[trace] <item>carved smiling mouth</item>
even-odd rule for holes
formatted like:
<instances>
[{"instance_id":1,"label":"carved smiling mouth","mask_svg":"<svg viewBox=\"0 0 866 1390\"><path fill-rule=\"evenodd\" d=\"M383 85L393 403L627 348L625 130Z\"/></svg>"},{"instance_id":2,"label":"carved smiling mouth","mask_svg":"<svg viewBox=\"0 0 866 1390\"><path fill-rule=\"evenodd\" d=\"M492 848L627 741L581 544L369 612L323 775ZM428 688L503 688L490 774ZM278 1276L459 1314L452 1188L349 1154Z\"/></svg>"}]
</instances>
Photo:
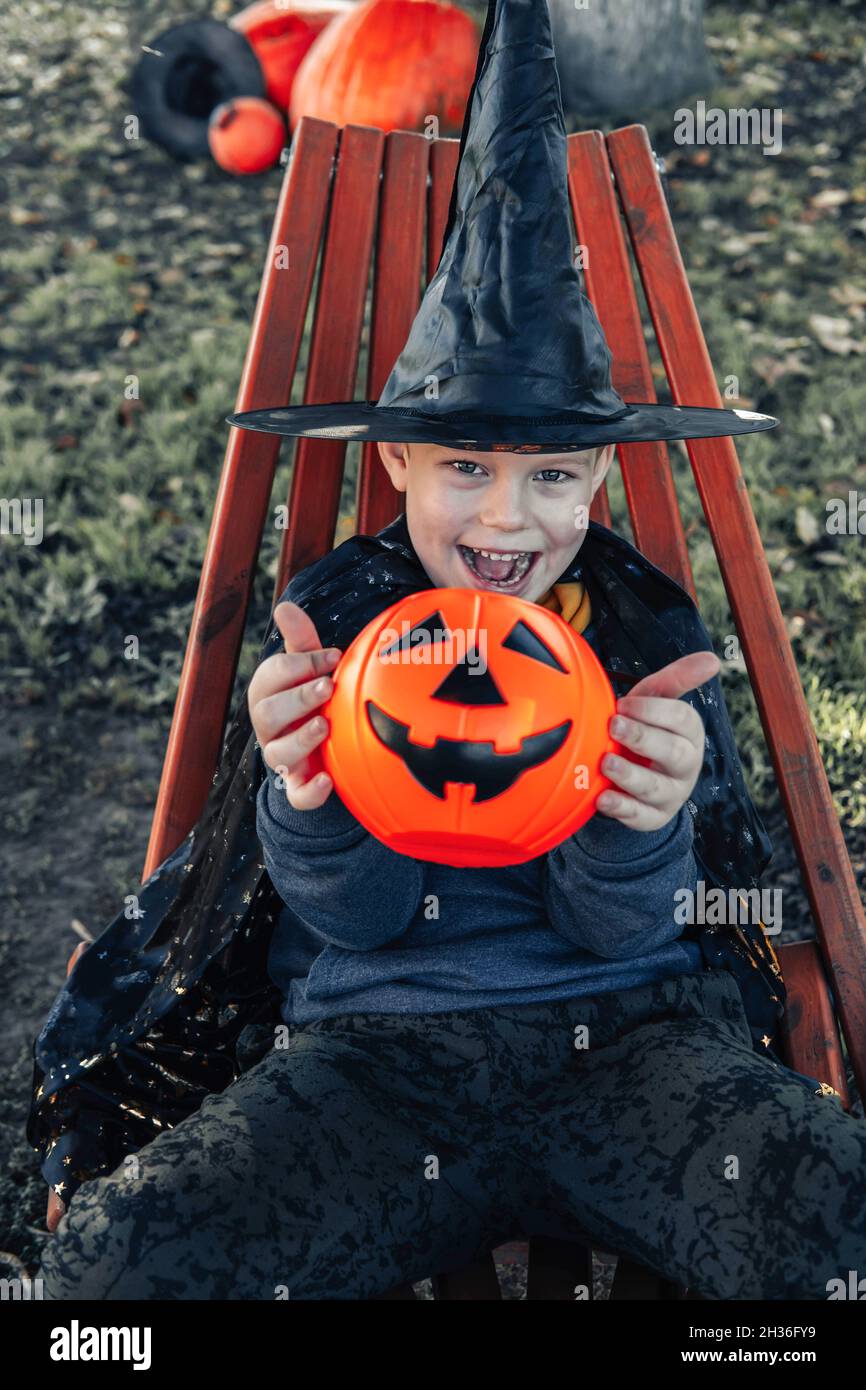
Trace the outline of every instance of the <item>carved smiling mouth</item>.
<instances>
[{"instance_id":1,"label":"carved smiling mouth","mask_svg":"<svg viewBox=\"0 0 866 1390\"><path fill-rule=\"evenodd\" d=\"M473 803L486 801L508 790L522 773L541 764L553 756L565 742L573 721L569 719L551 729L523 737L519 750L511 753L496 753L493 741L454 740L438 736L432 747L415 744L409 738L409 726L389 715L372 700L364 702L368 719L376 735L387 748L401 757L407 769L426 790L440 799L445 799L446 782L474 784Z\"/></svg>"}]
</instances>

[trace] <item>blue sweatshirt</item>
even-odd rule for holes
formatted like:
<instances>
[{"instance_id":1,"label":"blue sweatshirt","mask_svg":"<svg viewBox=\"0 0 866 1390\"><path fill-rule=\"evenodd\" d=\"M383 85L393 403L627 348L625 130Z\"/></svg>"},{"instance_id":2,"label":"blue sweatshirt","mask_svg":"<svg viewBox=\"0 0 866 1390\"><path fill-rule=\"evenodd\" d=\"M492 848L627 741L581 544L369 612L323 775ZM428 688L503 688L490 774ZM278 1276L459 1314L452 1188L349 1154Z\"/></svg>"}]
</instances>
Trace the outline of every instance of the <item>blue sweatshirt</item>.
<instances>
[{"instance_id":1,"label":"blue sweatshirt","mask_svg":"<svg viewBox=\"0 0 866 1390\"><path fill-rule=\"evenodd\" d=\"M491 868L458 868L421 861L392 851L363 828L334 791L316 811L296 812L269 769L257 797L257 830L269 875L285 906L272 934L267 973L283 994L283 1021L300 1024L339 1014L374 1012L438 1012L560 999L627 988L704 968L699 944L679 939L684 928L674 921L674 893L681 888L695 889L699 870L692 851L693 821L686 807L656 832L639 832L598 813L562 845L521 865ZM591 621L582 634L598 656L596 626Z\"/></svg>"},{"instance_id":2,"label":"blue sweatshirt","mask_svg":"<svg viewBox=\"0 0 866 1390\"><path fill-rule=\"evenodd\" d=\"M307 812L294 811L270 770L257 795L257 828L269 876L286 905L272 935L267 973L284 994L283 1020L296 1025L340 1014L376 1012L428 1013L560 999L614 990L703 968L698 943L679 941L683 927L674 921L674 892L696 886L692 817L686 807L657 832L639 832L598 814L560 846L521 865L492 868L455 868L421 861L389 849L362 827L333 790L323 807Z\"/></svg>"}]
</instances>

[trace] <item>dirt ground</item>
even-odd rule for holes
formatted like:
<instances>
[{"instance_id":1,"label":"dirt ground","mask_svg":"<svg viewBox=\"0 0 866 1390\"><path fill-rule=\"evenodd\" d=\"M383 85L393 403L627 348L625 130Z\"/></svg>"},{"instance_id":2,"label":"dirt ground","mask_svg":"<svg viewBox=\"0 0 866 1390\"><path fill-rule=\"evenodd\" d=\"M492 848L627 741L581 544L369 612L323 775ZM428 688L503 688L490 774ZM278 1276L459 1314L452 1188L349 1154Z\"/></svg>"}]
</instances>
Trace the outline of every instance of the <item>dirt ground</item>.
<instances>
[{"instance_id":1,"label":"dirt ground","mask_svg":"<svg viewBox=\"0 0 866 1390\"><path fill-rule=\"evenodd\" d=\"M4 803L0 849L0 881L3 885L0 915L0 968L5 1006L0 1048L3 1081L0 1096L0 1249L35 1264L40 1246L32 1227L44 1228L46 1190L24 1132L32 1075L32 1045L65 975L66 961L80 938L70 927L77 918L96 936L118 910L116 905L143 867L152 809L161 770L161 756L152 721L109 715L104 711L80 711L72 729L69 719L42 709L7 710L0 734L0 764L9 771L8 785L19 790Z\"/></svg>"}]
</instances>

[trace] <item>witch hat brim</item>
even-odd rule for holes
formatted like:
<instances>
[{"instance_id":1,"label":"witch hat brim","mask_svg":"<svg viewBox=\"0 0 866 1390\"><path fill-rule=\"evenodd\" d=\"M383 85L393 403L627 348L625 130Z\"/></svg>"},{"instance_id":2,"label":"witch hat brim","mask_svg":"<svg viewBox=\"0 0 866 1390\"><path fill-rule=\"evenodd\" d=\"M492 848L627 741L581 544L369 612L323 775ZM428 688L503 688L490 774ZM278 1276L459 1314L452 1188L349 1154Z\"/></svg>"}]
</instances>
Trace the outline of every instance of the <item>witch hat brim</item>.
<instances>
[{"instance_id":1,"label":"witch hat brim","mask_svg":"<svg viewBox=\"0 0 866 1390\"><path fill-rule=\"evenodd\" d=\"M287 405L236 413L225 418L236 427L283 435L326 439L440 444L484 451L563 452L607 444L729 436L773 428L779 421L769 415L713 407L624 402L611 383L611 353L574 263L565 126L547 0L489 0L474 81L468 98L441 256L402 349L378 400Z\"/></svg>"},{"instance_id":2,"label":"witch hat brim","mask_svg":"<svg viewBox=\"0 0 866 1390\"><path fill-rule=\"evenodd\" d=\"M626 413L614 420L589 422L568 411L557 417L492 417L486 422L477 415L451 419L414 410L380 406L370 401L349 402L254 410L225 417L228 423L241 428L280 435L326 439L428 443L480 451L525 453L568 452L608 444L724 437L771 429L779 422L774 417L747 411L651 404L630 405ZM514 431L507 439L504 430Z\"/></svg>"}]
</instances>

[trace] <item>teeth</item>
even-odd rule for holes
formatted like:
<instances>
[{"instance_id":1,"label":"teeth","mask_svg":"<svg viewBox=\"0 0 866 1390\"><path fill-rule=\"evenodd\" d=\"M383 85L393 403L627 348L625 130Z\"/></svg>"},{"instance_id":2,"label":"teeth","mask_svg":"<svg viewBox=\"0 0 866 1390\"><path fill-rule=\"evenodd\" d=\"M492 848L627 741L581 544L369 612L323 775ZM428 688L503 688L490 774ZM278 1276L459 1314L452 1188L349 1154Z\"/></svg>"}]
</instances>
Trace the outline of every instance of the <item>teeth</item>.
<instances>
[{"instance_id":1,"label":"teeth","mask_svg":"<svg viewBox=\"0 0 866 1390\"><path fill-rule=\"evenodd\" d=\"M473 547L462 547L470 554L481 554L496 559L516 561L516 565L511 579L498 581L486 580L485 582L504 588L513 587L520 583L532 563L534 552L492 552ZM471 568L477 572L476 566L472 563Z\"/></svg>"},{"instance_id":2,"label":"teeth","mask_svg":"<svg viewBox=\"0 0 866 1390\"><path fill-rule=\"evenodd\" d=\"M531 554L533 552L496 552L472 547L468 547L476 553L486 556L486 557L501 560L515 560Z\"/></svg>"}]
</instances>

